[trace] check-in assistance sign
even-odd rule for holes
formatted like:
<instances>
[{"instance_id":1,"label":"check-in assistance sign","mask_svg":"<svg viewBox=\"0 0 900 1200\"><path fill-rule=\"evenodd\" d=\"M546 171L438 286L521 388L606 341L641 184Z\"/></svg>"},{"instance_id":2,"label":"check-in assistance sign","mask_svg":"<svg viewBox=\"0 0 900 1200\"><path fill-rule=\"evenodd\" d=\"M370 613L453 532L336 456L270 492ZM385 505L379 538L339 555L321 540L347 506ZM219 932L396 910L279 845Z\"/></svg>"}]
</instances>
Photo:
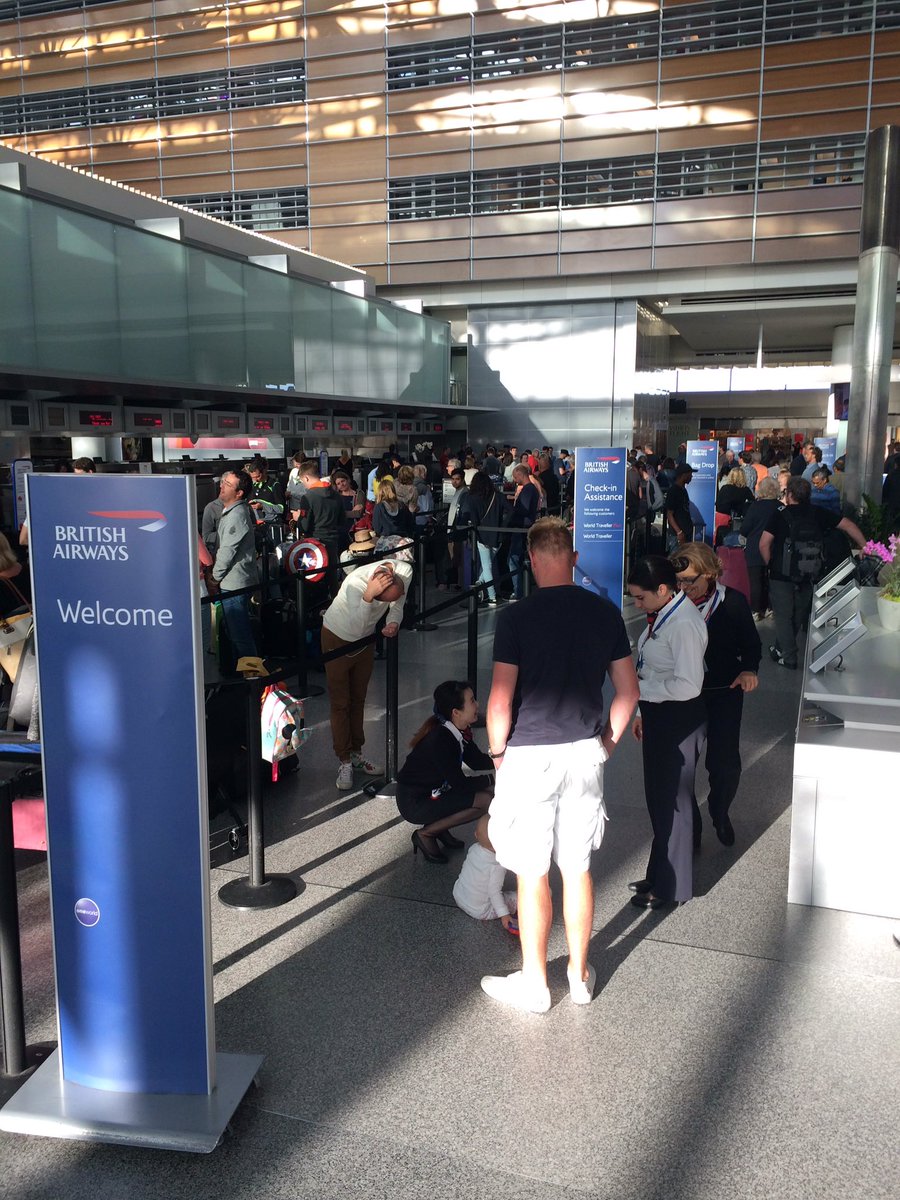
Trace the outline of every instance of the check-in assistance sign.
<instances>
[{"instance_id":1,"label":"check-in assistance sign","mask_svg":"<svg viewBox=\"0 0 900 1200\"><path fill-rule=\"evenodd\" d=\"M621 608L623 592L625 529L625 495L626 455L624 449L576 448L574 546L579 556L575 574L576 583L605 597Z\"/></svg>"}]
</instances>

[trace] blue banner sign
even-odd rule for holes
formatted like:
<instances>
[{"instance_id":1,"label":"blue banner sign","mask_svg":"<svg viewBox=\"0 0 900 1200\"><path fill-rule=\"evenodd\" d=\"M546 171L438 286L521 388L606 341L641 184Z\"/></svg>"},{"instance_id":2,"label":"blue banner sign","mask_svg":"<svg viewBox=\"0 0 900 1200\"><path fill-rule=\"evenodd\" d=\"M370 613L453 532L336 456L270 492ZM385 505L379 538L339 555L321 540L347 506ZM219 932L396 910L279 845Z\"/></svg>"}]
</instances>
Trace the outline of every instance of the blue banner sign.
<instances>
[{"instance_id":1,"label":"blue banner sign","mask_svg":"<svg viewBox=\"0 0 900 1200\"><path fill-rule=\"evenodd\" d=\"M814 445L822 450L822 463L832 470L837 456L837 436L824 436L814 438Z\"/></svg>"},{"instance_id":2,"label":"blue banner sign","mask_svg":"<svg viewBox=\"0 0 900 1200\"><path fill-rule=\"evenodd\" d=\"M29 531L36 630L62 1079L96 1089L130 1093L207 1095L215 1085L209 914L207 811L195 493L193 477L32 475L27 479Z\"/></svg>"},{"instance_id":3,"label":"blue banner sign","mask_svg":"<svg viewBox=\"0 0 900 1200\"><path fill-rule=\"evenodd\" d=\"M694 473L688 488L689 498L693 507L697 510L695 517L695 540L702 540L712 545L714 537L719 445L716 441L690 441L687 445L687 464L692 467Z\"/></svg>"},{"instance_id":4,"label":"blue banner sign","mask_svg":"<svg viewBox=\"0 0 900 1200\"><path fill-rule=\"evenodd\" d=\"M726 438L726 449L731 450L736 458L745 448L745 439L743 435L740 436L730 436Z\"/></svg>"},{"instance_id":5,"label":"blue banner sign","mask_svg":"<svg viewBox=\"0 0 900 1200\"><path fill-rule=\"evenodd\" d=\"M610 449L576 448L574 546L579 556L574 579L581 585L611 600L621 609L624 581L626 451L622 448Z\"/></svg>"}]
</instances>

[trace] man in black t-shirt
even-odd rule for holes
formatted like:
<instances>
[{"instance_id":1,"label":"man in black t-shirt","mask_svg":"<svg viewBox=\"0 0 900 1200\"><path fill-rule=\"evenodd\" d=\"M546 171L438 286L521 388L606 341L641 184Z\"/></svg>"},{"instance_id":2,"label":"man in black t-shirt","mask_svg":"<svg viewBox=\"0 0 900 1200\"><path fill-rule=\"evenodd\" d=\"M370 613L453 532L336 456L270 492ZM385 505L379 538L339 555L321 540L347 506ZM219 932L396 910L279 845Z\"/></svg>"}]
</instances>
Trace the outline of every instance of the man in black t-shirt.
<instances>
[{"instance_id":1,"label":"man in black t-shirt","mask_svg":"<svg viewBox=\"0 0 900 1200\"><path fill-rule=\"evenodd\" d=\"M594 904L589 855L603 831L602 766L628 725L640 693L622 615L611 602L572 582L576 559L570 531L560 519L551 517L537 521L528 531L528 551L538 588L525 601L502 612L496 626L492 686L487 708L489 751L498 771L488 831L500 864L517 873L522 971L508 976L484 976L481 987L493 998L526 1011L545 1012L551 1003L546 978L546 955L552 912L548 875L551 856L559 866L563 880L570 994L576 1004L590 1003L596 974L586 961ZM603 682L608 673L615 691L607 720L603 719Z\"/></svg>"},{"instance_id":2,"label":"man in black t-shirt","mask_svg":"<svg viewBox=\"0 0 900 1200\"><path fill-rule=\"evenodd\" d=\"M854 523L810 502L811 488L809 481L793 475L786 484L785 505L774 513L765 531L760 535L759 548L760 555L769 568L769 592L776 625L776 643L769 647L770 656L777 665L794 670L798 664L798 635L808 624L814 584L825 571L825 541L829 531L840 528L861 548L865 545L865 537ZM820 569L802 577L802 567L798 559L813 557L817 532L821 553ZM799 548L792 554L790 548L791 541Z\"/></svg>"},{"instance_id":3,"label":"man in black t-shirt","mask_svg":"<svg viewBox=\"0 0 900 1200\"><path fill-rule=\"evenodd\" d=\"M690 502L687 490L693 475L692 467L682 463L675 470L673 481L666 494L665 505L665 518L668 529L668 549L671 553L684 543L693 540L693 520L690 509Z\"/></svg>"}]
</instances>

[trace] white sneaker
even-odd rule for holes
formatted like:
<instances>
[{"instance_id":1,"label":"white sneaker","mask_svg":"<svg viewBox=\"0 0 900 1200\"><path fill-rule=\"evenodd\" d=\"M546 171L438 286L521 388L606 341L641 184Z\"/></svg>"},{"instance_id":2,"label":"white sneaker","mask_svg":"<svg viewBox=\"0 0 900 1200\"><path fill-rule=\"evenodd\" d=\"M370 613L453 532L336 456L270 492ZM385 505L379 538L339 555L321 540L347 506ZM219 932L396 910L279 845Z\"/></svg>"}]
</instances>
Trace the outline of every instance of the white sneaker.
<instances>
[{"instance_id":1,"label":"white sneaker","mask_svg":"<svg viewBox=\"0 0 900 1200\"><path fill-rule=\"evenodd\" d=\"M586 1005L591 1002L596 979L595 969L589 963L588 968L588 978L585 982L567 971L571 999L573 1003L580 1005Z\"/></svg>"},{"instance_id":2,"label":"white sneaker","mask_svg":"<svg viewBox=\"0 0 900 1200\"><path fill-rule=\"evenodd\" d=\"M353 773L353 764L350 762L341 762L339 768L336 781L336 788L339 790L351 790L354 782Z\"/></svg>"},{"instance_id":3,"label":"white sneaker","mask_svg":"<svg viewBox=\"0 0 900 1200\"><path fill-rule=\"evenodd\" d=\"M521 970L506 976L484 976L481 980L482 990L492 998L513 1008L532 1013L546 1013L551 1005L549 987L533 988L525 984Z\"/></svg>"},{"instance_id":4,"label":"white sneaker","mask_svg":"<svg viewBox=\"0 0 900 1200\"><path fill-rule=\"evenodd\" d=\"M351 757L351 765L353 769L360 770L365 774L371 776L378 776L384 773L381 767L364 758L361 754L357 753Z\"/></svg>"}]
</instances>

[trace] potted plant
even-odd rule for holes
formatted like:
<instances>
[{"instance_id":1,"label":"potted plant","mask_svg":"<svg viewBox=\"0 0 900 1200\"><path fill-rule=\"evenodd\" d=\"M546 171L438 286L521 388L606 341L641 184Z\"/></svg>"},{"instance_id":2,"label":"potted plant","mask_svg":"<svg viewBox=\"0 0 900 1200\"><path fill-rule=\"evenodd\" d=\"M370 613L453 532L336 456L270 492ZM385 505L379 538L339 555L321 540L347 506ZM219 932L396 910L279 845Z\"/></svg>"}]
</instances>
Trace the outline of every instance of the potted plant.
<instances>
[{"instance_id":1,"label":"potted plant","mask_svg":"<svg viewBox=\"0 0 900 1200\"><path fill-rule=\"evenodd\" d=\"M878 576L879 590L877 598L877 607L880 621L885 628L895 631L900 631L900 536L891 534L887 543L871 541L866 544L863 552L881 559L883 564Z\"/></svg>"}]
</instances>

